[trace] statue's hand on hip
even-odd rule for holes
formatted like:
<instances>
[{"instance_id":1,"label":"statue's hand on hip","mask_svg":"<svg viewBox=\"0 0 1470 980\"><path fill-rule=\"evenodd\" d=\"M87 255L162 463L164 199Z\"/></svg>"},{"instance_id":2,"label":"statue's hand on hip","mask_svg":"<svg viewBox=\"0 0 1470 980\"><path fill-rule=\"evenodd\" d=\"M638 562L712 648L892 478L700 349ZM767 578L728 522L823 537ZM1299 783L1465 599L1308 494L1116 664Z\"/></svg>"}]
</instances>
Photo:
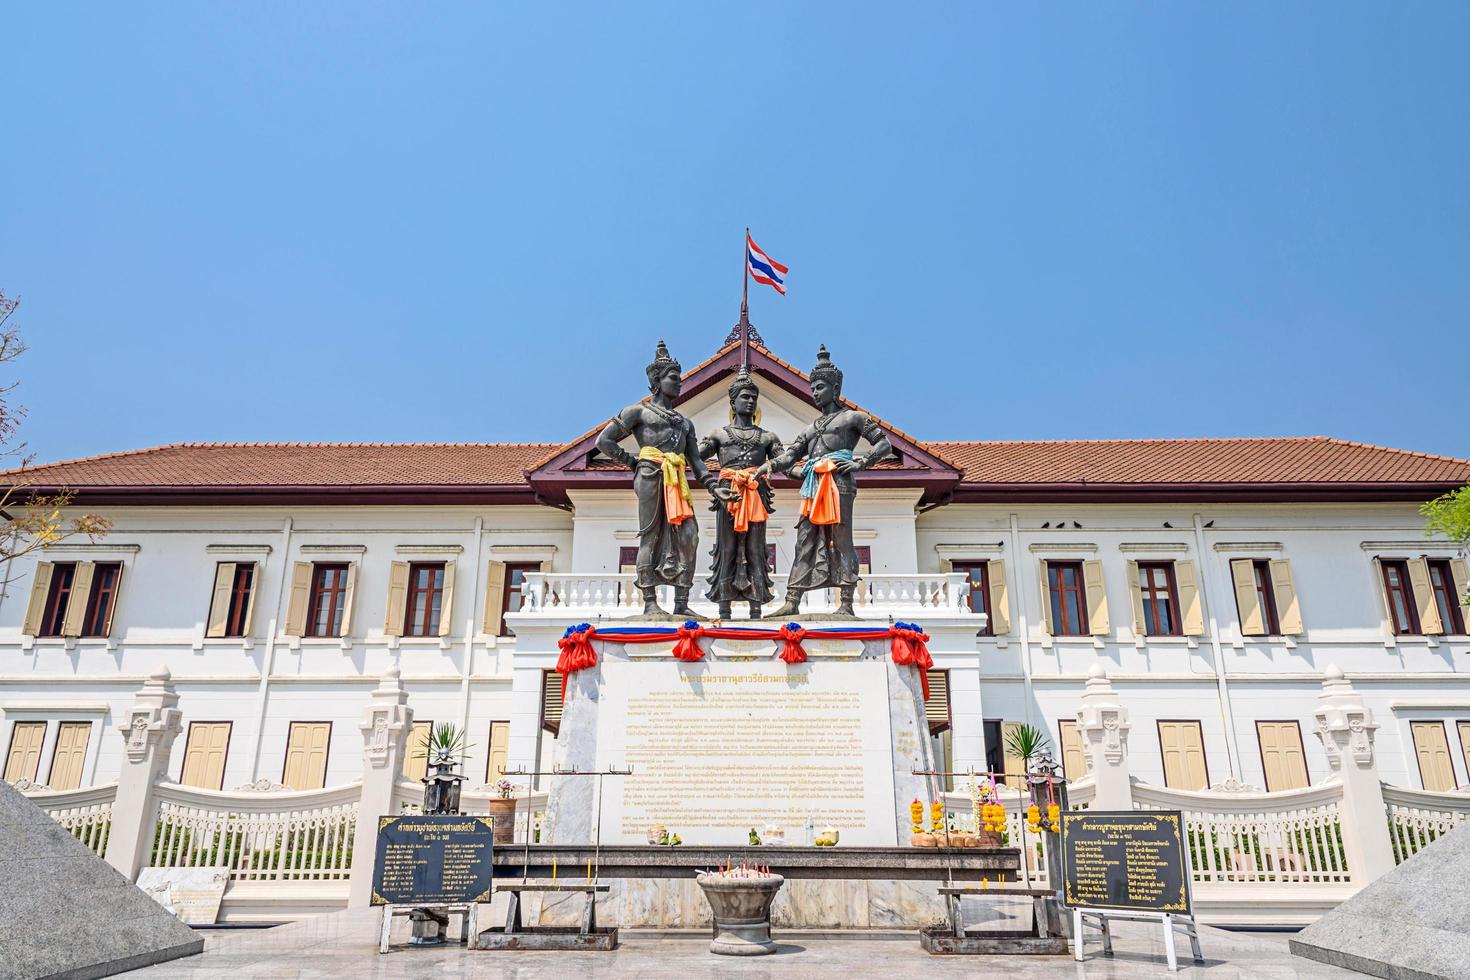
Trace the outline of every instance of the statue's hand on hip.
<instances>
[{"instance_id":1,"label":"statue's hand on hip","mask_svg":"<svg viewBox=\"0 0 1470 980\"><path fill-rule=\"evenodd\" d=\"M713 496L722 503L730 503L737 499L734 491L728 487L718 486L714 486L710 491Z\"/></svg>"}]
</instances>

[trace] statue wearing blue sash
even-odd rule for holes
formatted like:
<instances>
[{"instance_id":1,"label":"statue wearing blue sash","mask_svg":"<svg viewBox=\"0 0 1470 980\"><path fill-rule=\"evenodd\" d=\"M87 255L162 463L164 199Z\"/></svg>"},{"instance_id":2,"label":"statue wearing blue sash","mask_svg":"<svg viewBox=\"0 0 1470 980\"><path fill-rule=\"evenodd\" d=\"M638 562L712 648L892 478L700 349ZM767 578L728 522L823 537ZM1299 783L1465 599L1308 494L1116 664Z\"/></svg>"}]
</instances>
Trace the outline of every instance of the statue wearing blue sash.
<instances>
[{"instance_id":1,"label":"statue wearing blue sash","mask_svg":"<svg viewBox=\"0 0 1470 980\"><path fill-rule=\"evenodd\" d=\"M859 577L859 565L853 541L852 517L856 491L855 473L876 463L892 453L891 445L876 421L862 411L844 408L840 399L842 376L823 345L809 379L812 400L822 414L775 458L760 466L759 474L780 470L803 482L795 548L784 605L771 615L780 620L798 615L802 595L809 590L836 587L839 591L838 616L854 617L853 600ZM868 455L854 456L854 450L864 438L872 446ZM798 469L791 469L801 460L806 462Z\"/></svg>"}]
</instances>

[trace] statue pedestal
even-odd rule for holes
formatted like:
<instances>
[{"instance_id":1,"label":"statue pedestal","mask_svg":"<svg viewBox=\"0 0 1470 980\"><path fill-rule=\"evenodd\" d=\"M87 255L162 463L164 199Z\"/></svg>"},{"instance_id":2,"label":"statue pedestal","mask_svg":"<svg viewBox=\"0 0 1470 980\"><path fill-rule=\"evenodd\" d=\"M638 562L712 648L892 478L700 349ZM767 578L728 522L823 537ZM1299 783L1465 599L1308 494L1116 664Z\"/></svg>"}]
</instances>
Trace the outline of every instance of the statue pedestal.
<instances>
[{"instance_id":1,"label":"statue pedestal","mask_svg":"<svg viewBox=\"0 0 1470 980\"><path fill-rule=\"evenodd\" d=\"M689 664L672 659L672 644L628 645L599 641L599 666L571 675L567 684L555 761L558 766L586 771L632 765L632 776L550 778L547 822L549 843L593 843L598 812L597 783L601 781L601 843L646 843L648 826L661 824L688 844L744 845L752 828L781 827L792 845L805 844L805 825L838 827L844 844L894 846L908 838L908 801L933 797L925 778L911 772L933 768L918 672L892 664L888 641L806 641L809 662L789 666L776 657L777 642L705 641L706 658Z\"/></svg>"}]
</instances>

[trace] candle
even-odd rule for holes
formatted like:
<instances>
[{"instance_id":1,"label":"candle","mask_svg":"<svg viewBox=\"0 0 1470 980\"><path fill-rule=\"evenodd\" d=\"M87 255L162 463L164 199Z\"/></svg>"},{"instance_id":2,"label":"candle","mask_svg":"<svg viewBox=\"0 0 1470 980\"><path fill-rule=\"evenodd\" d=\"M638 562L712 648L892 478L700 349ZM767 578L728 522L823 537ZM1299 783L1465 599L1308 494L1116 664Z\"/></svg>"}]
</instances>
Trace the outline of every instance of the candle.
<instances>
[{"instance_id":1,"label":"candle","mask_svg":"<svg viewBox=\"0 0 1470 980\"><path fill-rule=\"evenodd\" d=\"M554 858L553 863L553 869L552 882L554 886L557 881L558 872L556 860Z\"/></svg>"},{"instance_id":2,"label":"candle","mask_svg":"<svg viewBox=\"0 0 1470 980\"><path fill-rule=\"evenodd\" d=\"M592 880L592 864L590 859L587 864L587 882L590 884Z\"/></svg>"},{"instance_id":3,"label":"candle","mask_svg":"<svg viewBox=\"0 0 1470 980\"><path fill-rule=\"evenodd\" d=\"M982 891L988 890L988 876L982 879Z\"/></svg>"}]
</instances>

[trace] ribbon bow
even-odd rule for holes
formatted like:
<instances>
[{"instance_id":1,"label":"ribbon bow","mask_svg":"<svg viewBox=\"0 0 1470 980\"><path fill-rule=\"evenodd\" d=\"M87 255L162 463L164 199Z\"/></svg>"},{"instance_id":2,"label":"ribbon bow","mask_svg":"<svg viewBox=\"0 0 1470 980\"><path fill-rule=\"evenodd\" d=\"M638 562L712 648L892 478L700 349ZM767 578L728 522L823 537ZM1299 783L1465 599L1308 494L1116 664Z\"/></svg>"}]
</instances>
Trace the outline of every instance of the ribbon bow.
<instances>
[{"instance_id":1,"label":"ribbon bow","mask_svg":"<svg viewBox=\"0 0 1470 980\"><path fill-rule=\"evenodd\" d=\"M803 481L800 493L802 500L800 516L807 518L811 525L832 525L841 523L840 498L832 475L839 460L850 461L854 458L852 451L844 449L833 452L816 459L808 459L803 468Z\"/></svg>"},{"instance_id":2,"label":"ribbon bow","mask_svg":"<svg viewBox=\"0 0 1470 980\"><path fill-rule=\"evenodd\" d=\"M704 636L706 631L695 620L688 620L677 628L678 639L672 651L672 656L677 660L685 662L696 662L702 660L704 656L704 652L698 641L700 637Z\"/></svg>"},{"instance_id":3,"label":"ribbon bow","mask_svg":"<svg viewBox=\"0 0 1470 980\"><path fill-rule=\"evenodd\" d=\"M591 642L596 633L596 628L587 622L568 627L563 636L558 642L560 653L555 670L563 676L562 699L565 701L566 681L570 673L597 666L597 654Z\"/></svg>"},{"instance_id":4,"label":"ribbon bow","mask_svg":"<svg viewBox=\"0 0 1470 980\"><path fill-rule=\"evenodd\" d=\"M686 477L684 456L678 453L661 451L655 447L645 446L640 449L638 460L655 462L660 465L662 473L665 516L667 523L677 526L694 515L691 492Z\"/></svg>"},{"instance_id":5,"label":"ribbon bow","mask_svg":"<svg viewBox=\"0 0 1470 980\"><path fill-rule=\"evenodd\" d=\"M930 695L927 672L933 665L932 657L927 649L928 635L916 624L895 621L891 629L892 637L891 653L893 662L898 666L913 665L919 670L924 700L928 700Z\"/></svg>"},{"instance_id":6,"label":"ribbon bow","mask_svg":"<svg viewBox=\"0 0 1470 980\"><path fill-rule=\"evenodd\" d=\"M759 481L755 478L756 468L722 469L719 478L729 480L732 489L737 494L737 498L728 504L736 533L746 533L750 524L767 522L768 514L759 492Z\"/></svg>"},{"instance_id":7,"label":"ribbon bow","mask_svg":"<svg viewBox=\"0 0 1470 980\"><path fill-rule=\"evenodd\" d=\"M784 625L777 631L777 638L783 642L783 647L779 655L780 659L789 665L806 662L807 658L801 642L807 631L797 623L792 622Z\"/></svg>"}]
</instances>

